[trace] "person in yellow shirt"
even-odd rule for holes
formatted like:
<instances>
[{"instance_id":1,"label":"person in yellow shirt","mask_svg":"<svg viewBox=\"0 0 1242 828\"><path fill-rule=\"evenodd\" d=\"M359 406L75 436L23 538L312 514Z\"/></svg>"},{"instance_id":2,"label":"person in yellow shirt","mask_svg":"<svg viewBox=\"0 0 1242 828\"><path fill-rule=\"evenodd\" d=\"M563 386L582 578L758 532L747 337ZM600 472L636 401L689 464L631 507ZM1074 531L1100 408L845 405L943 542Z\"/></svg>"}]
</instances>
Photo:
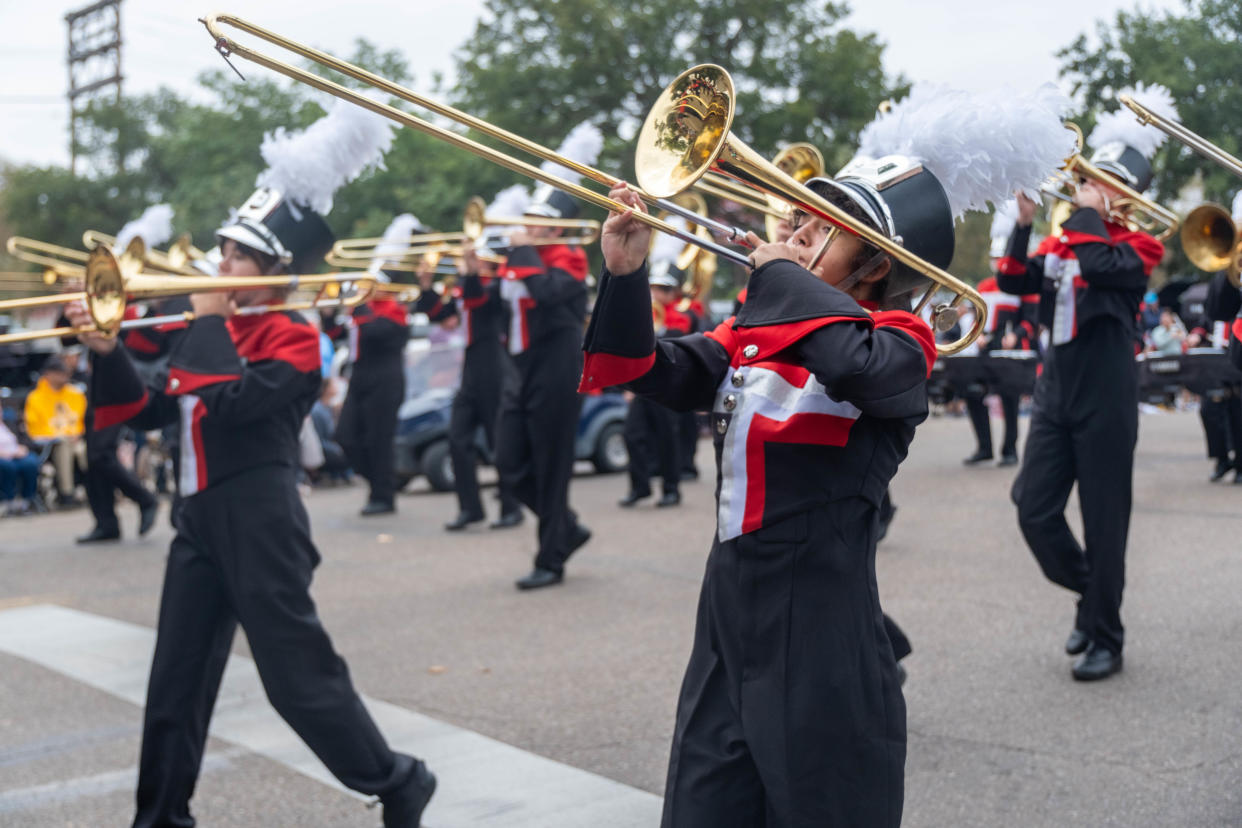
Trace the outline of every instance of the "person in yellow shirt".
<instances>
[{"instance_id":1,"label":"person in yellow shirt","mask_svg":"<svg viewBox=\"0 0 1242 828\"><path fill-rule=\"evenodd\" d=\"M75 460L79 467L85 467L85 450L84 431L87 400L84 392L70 383L71 373L67 365L57 357L45 362L40 379L25 401L25 421L27 435L38 444L53 444L52 457L57 473L58 505L72 505L76 503L74 473Z\"/></svg>"}]
</instances>

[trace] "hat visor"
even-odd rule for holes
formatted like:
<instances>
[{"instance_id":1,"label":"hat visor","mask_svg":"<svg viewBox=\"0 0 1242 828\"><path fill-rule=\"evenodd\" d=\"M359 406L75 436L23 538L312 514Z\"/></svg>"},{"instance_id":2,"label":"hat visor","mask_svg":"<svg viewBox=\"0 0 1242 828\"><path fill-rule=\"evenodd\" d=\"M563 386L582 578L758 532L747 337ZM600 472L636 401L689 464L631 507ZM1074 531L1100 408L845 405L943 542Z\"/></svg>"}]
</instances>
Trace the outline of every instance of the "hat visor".
<instances>
[{"instance_id":1,"label":"hat visor","mask_svg":"<svg viewBox=\"0 0 1242 828\"><path fill-rule=\"evenodd\" d=\"M235 224L218 229L216 235L222 245L223 239L230 239L238 243L260 252L279 257L279 252L273 249L269 243L244 225Z\"/></svg>"},{"instance_id":2,"label":"hat visor","mask_svg":"<svg viewBox=\"0 0 1242 828\"><path fill-rule=\"evenodd\" d=\"M838 181L827 177L817 177L806 180L802 185L808 189L814 184L822 185L829 190L829 195L820 197L826 198L831 202L835 202L835 206L841 206L842 201L849 202L860 208L873 224L872 229L878 229L887 237L892 238L892 232L888 229L889 223L888 219L867 196L860 190Z\"/></svg>"},{"instance_id":3,"label":"hat visor","mask_svg":"<svg viewBox=\"0 0 1242 828\"><path fill-rule=\"evenodd\" d=\"M547 203L539 203L528 206L523 215L552 218L560 218L561 214L556 208Z\"/></svg>"}]
</instances>

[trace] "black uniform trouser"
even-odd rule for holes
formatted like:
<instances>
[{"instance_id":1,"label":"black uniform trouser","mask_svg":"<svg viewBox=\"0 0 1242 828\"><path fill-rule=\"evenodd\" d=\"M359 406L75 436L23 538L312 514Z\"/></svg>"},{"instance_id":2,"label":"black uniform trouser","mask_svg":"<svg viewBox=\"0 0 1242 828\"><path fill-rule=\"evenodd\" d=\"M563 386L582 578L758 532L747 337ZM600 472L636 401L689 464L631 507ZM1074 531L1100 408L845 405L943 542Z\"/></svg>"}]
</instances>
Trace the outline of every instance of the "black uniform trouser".
<instances>
[{"instance_id":1,"label":"black uniform trouser","mask_svg":"<svg viewBox=\"0 0 1242 828\"><path fill-rule=\"evenodd\" d=\"M663 493L678 493L681 468L680 442L682 436L680 430L681 415L657 403L642 397L636 397L629 403L624 428L624 435L629 457L630 491L643 496L650 493L650 477L653 470L658 470L663 482Z\"/></svg>"},{"instance_id":2,"label":"black uniform trouser","mask_svg":"<svg viewBox=\"0 0 1242 828\"><path fill-rule=\"evenodd\" d=\"M515 358L516 373L503 394L497 429L498 454L497 464L500 475L508 477L519 500L537 515L539 548L535 558L535 566L561 572L570 553L569 546L578 521L569 506L568 491L572 475L580 400L576 390L582 367L581 334L575 329L568 329L564 334L547 338Z\"/></svg>"},{"instance_id":3,"label":"black uniform trouser","mask_svg":"<svg viewBox=\"0 0 1242 828\"><path fill-rule=\"evenodd\" d=\"M396 428L398 410L404 398L404 377L399 369L355 374L350 383L337 426L336 437L354 470L367 480L370 488L370 500L391 504L395 494L394 451L393 444Z\"/></svg>"},{"instance_id":4,"label":"black uniform trouser","mask_svg":"<svg viewBox=\"0 0 1242 828\"><path fill-rule=\"evenodd\" d=\"M1211 391L1201 395L1200 406L1200 413L1205 435L1208 457L1219 460L1228 460L1232 449L1234 461L1242 466L1242 390L1235 386Z\"/></svg>"},{"instance_id":5,"label":"black uniform trouser","mask_svg":"<svg viewBox=\"0 0 1242 828\"><path fill-rule=\"evenodd\" d=\"M875 506L852 498L797 515L759 531L713 545L702 586L693 647L680 694L664 802L663 828L807 828L823 826L899 826L902 816L906 738L905 706L893 651L880 608L875 577Z\"/></svg>"},{"instance_id":6,"label":"black uniform trouser","mask_svg":"<svg viewBox=\"0 0 1242 828\"><path fill-rule=\"evenodd\" d=\"M391 751L356 693L347 668L318 619L308 588L320 557L311 540L309 522L296 488L296 472L290 468L268 467L251 470L185 499L167 562L144 718L135 828L195 825L188 808L201 764L209 722L237 624L245 631L263 687L274 708L343 784L365 794L380 795L402 784L413 770L413 759Z\"/></svg>"},{"instance_id":7,"label":"black uniform trouser","mask_svg":"<svg viewBox=\"0 0 1242 828\"><path fill-rule=\"evenodd\" d=\"M985 394L974 393L966 396L966 405L980 452L991 455L993 446L989 412L985 400ZM995 391L1001 401L1005 427L1001 453L1003 457L1017 454L1019 402L1019 395L1008 391Z\"/></svg>"},{"instance_id":8,"label":"black uniform trouser","mask_svg":"<svg viewBox=\"0 0 1242 828\"><path fill-rule=\"evenodd\" d=\"M480 518L485 514L480 495L477 471L476 433L482 427L495 457L497 452L497 424L504 385L513 368L499 341L492 349L489 344L478 344L466 350L461 385L452 403L449 428L450 457L454 473L455 487L461 513ZM520 508L507 475L498 467L498 484L501 514L510 514Z\"/></svg>"},{"instance_id":9,"label":"black uniform trouser","mask_svg":"<svg viewBox=\"0 0 1242 828\"><path fill-rule=\"evenodd\" d=\"M680 450L680 464L682 472L691 475L697 474L698 470L695 462L695 458L699 437L699 421L697 412L684 412L678 415L679 442Z\"/></svg>"},{"instance_id":10,"label":"black uniform trouser","mask_svg":"<svg viewBox=\"0 0 1242 828\"><path fill-rule=\"evenodd\" d=\"M84 480L87 497L97 528L108 533L119 532L119 525L115 510L115 494L117 490L144 509L156 503L155 494L145 488L133 472L122 464L117 456L117 450L124 425L119 424L100 430L89 429L86 433L87 467Z\"/></svg>"},{"instance_id":11,"label":"black uniform trouser","mask_svg":"<svg viewBox=\"0 0 1242 828\"><path fill-rule=\"evenodd\" d=\"M1138 431L1137 378L1131 337L1121 325L1108 321L1094 324L1090 335L1082 335L1071 344L1051 348L1035 390L1034 405L1022 466L1011 491L1022 533L1048 580L1079 594L1075 626L1095 642L1120 655L1125 639L1120 613L1125 576L1125 552L1131 508L1133 460ZM1081 546L1074 536L1063 514L1076 480L1085 536Z\"/></svg>"}]
</instances>

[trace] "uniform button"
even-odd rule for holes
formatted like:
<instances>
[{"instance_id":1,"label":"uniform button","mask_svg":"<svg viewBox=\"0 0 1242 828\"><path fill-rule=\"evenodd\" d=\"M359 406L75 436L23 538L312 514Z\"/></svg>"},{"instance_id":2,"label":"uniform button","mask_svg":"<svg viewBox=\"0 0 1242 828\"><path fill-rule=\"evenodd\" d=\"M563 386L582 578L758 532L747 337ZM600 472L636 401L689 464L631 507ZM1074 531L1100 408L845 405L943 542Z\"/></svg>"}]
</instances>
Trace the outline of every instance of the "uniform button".
<instances>
[{"instance_id":1,"label":"uniform button","mask_svg":"<svg viewBox=\"0 0 1242 828\"><path fill-rule=\"evenodd\" d=\"M749 359L753 359L758 354L759 350L757 345L752 344L746 346L743 350L744 356Z\"/></svg>"},{"instance_id":2,"label":"uniform button","mask_svg":"<svg viewBox=\"0 0 1242 828\"><path fill-rule=\"evenodd\" d=\"M742 387L745 381L745 377L740 372L732 375L731 382L734 387Z\"/></svg>"},{"instance_id":3,"label":"uniform button","mask_svg":"<svg viewBox=\"0 0 1242 828\"><path fill-rule=\"evenodd\" d=\"M727 418L722 416L717 418L716 427L717 432L722 435L726 433L728 426L728 422Z\"/></svg>"},{"instance_id":4,"label":"uniform button","mask_svg":"<svg viewBox=\"0 0 1242 828\"><path fill-rule=\"evenodd\" d=\"M723 401L723 407L728 411L732 411L736 408L737 402L737 397L733 394L728 394Z\"/></svg>"},{"instance_id":5,"label":"uniform button","mask_svg":"<svg viewBox=\"0 0 1242 828\"><path fill-rule=\"evenodd\" d=\"M175 391L179 389L180 383L179 378L170 378L168 385L170 390Z\"/></svg>"},{"instance_id":6,"label":"uniform button","mask_svg":"<svg viewBox=\"0 0 1242 828\"><path fill-rule=\"evenodd\" d=\"M1063 234L1060 238L1061 243L1065 244L1069 244L1068 237L1069 236L1064 235Z\"/></svg>"}]
</instances>

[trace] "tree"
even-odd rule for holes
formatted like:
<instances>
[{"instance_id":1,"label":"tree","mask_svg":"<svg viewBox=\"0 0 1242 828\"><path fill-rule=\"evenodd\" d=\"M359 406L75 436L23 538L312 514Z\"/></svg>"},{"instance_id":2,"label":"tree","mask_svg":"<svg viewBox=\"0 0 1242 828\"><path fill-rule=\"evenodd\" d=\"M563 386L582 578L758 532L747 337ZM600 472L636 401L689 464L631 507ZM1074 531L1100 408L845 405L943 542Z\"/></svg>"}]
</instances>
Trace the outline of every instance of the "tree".
<instances>
[{"instance_id":1,"label":"tree","mask_svg":"<svg viewBox=\"0 0 1242 828\"><path fill-rule=\"evenodd\" d=\"M878 102L905 91L904 80L887 76L882 65L883 46L874 34L859 34L841 27L849 6L831 2L792 3L775 0L708 0L698 3L657 0L617 3L606 0L567 0L533 5L522 0L490 0L472 38L458 51L455 93L464 109L492 123L555 148L574 124L590 119L607 137L599 166L633 181L634 134L661 90L686 68L701 63L720 63L730 70L736 87L737 105L733 133L768 158L784 143L809 140L824 153L830 173L851 159L859 130L873 119Z\"/></svg>"},{"instance_id":2,"label":"tree","mask_svg":"<svg viewBox=\"0 0 1242 828\"><path fill-rule=\"evenodd\" d=\"M1087 114L1117 108L1116 94L1138 82L1163 84L1173 92L1184 125L1236 156L1242 155L1242 137L1237 130L1236 115L1242 108L1242 5L1236 0L1183 0L1183 10L1151 13L1119 11L1112 21L1098 21L1094 43L1084 33L1057 53L1061 63L1061 76L1072 83L1074 94L1081 95ZM1200 175L1206 197L1226 204L1242 182L1222 168L1192 152L1173 138L1154 157L1155 192L1167 200Z\"/></svg>"}]
</instances>

